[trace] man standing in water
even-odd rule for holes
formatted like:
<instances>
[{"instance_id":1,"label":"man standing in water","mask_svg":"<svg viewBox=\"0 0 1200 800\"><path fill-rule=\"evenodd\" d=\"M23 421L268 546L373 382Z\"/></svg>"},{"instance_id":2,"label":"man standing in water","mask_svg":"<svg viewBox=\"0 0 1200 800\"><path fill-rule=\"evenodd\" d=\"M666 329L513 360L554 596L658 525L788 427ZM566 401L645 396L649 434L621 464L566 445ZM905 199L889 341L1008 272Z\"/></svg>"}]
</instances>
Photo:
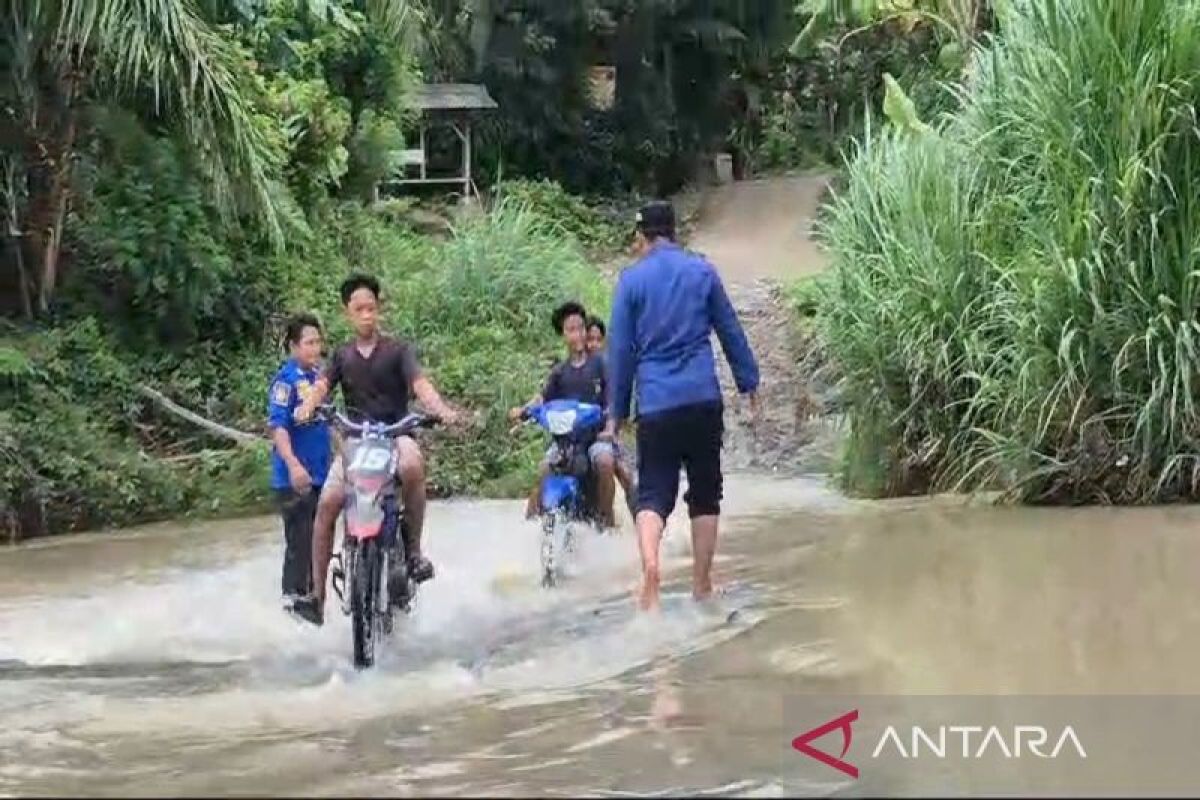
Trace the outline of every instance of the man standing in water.
<instances>
[{"instance_id":1,"label":"man standing in water","mask_svg":"<svg viewBox=\"0 0 1200 800\"><path fill-rule=\"evenodd\" d=\"M688 491L685 497L691 520L693 550L693 595L703 600L712 594L711 569L716 547L723 482L720 458L724 428L722 396L710 337L714 329L730 364L739 393L748 396L752 414L757 416L758 365L716 270L703 258L684 250L675 241L675 213L669 202L653 202L637 213L634 248L639 260L623 272L615 290L608 349L610 408L606 437L615 438L628 415L636 376L638 411L638 492L636 521L643 571L640 605L643 610L658 608L660 583L659 550L666 521L675 507L681 466L687 471Z\"/></svg>"},{"instance_id":2,"label":"man standing in water","mask_svg":"<svg viewBox=\"0 0 1200 800\"><path fill-rule=\"evenodd\" d=\"M286 610L293 611L294 603L309 594L311 581L311 558L313 527L320 492L329 468L331 439L328 426L319 420L302 426L293 419L293 412L307 397L319 377L318 364L321 355L322 335L319 321L310 314L300 314L288 320L284 342L290 356L275 375L268 393L268 423L273 444L271 459L271 483L283 521L285 544L282 574L282 588Z\"/></svg>"}]
</instances>

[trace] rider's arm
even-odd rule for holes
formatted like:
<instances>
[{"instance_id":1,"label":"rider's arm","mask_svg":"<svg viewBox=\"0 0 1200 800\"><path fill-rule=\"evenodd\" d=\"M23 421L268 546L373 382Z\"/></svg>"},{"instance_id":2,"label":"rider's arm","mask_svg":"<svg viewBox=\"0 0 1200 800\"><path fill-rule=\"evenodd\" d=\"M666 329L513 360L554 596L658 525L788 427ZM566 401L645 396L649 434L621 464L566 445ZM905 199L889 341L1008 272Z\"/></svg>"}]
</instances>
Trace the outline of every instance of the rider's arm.
<instances>
[{"instance_id":1,"label":"rider's arm","mask_svg":"<svg viewBox=\"0 0 1200 800\"><path fill-rule=\"evenodd\" d=\"M418 401L435 416L445 420L451 420L456 417L456 413L442 398L431 381L423 372L411 348L406 345L402 356L402 368L409 381L412 392Z\"/></svg>"},{"instance_id":2,"label":"rider's arm","mask_svg":"<svg viewBox=\"0 0 1200 800\"><path fill-rule=\"evenodd\" d=\"M715 330L733 374L738 391L742 394L753 394L759 387L759 369L755 358L735 310L726 293L722 282L715 269L710 266L711 277L708 307L711 324Z\"/></svg>"},{"instance_id":3,"label":"rider's arm","mask_svg":"<svg viewBox=\"0 0 1200 800\"><path fill-rule=\"evenodd\" d=\"M621 422L629 417L634 368L633 352L635 328L632 290L628 277L629 273L623 273L615 291L605 363L608 371L608 397L609 425L615 430Z\"/></svg>"},{"instance_id":4,"label":"rider's arm","mask_svg":"<svg viewBox=\"0 0 1200 800\"><path fill-rule=\"evenodd\" d=\"M312 417L315 411L325 400L329 394L331 385L327 377L323 375L315 381L307 398L297 408L295 415L298 421L306 421Z\"/></svg>"},{"instance_id":5,"label":"rider's arm","mask_svg":"<svg viewBox=\"0 0 1200 800\"><path fill-rule=\"evenodd\" d=\"M436 416L445 419L453 418L456 412L443 400L430 380L425 375L420 375L412 382L412 390L417 399Z\"/></svg>"}]
</instances>

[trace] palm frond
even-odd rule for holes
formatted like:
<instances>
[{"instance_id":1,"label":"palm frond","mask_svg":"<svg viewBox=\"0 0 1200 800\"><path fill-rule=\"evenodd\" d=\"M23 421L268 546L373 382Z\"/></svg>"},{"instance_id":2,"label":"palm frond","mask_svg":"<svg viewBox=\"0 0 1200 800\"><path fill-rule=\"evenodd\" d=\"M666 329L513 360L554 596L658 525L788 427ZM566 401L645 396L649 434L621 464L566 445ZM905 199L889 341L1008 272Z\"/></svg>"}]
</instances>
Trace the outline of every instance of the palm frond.
<instances>
[{"instance_id":1,"label":"palm frond","mask_svg":"<svg viewBox=\"0 0 1200 800\"><path fill-rule=\"evenodd\" d=\"M116 95L149 96L156 114L177 124L208 169L215 194L221 201L232 201L240 189L272 238L282 241L278 209L270 185L276 157L268 132L253 110L244 81L250 73L235 45L202 19L191 0L61 0L52 57L68 62L72 69L86 71L85 78Z\"/></svg>"},{"instance_id":2,"label":"palm frond","mask_svg":"<svg viewBox=\"0 0 1200 800\"><path fill-rule=\"evenodd\" d=\"M367 0L366 7L368 17L374 25L379 26L387 38L391 39L402 45L410 46L416 44L425 25L425 10L410 0Z\"/></svg>"}]
</instances>

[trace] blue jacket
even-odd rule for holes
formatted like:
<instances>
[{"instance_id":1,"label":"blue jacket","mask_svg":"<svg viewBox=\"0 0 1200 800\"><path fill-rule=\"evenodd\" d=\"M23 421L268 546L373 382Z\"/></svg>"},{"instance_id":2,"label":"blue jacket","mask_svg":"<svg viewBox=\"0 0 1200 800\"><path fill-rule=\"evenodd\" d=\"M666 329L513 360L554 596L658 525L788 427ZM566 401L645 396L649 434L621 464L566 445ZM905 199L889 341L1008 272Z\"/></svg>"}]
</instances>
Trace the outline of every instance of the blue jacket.
<instances>
[{"instance_id":1,"label":"blue jacket","mask_svg":"<svg viewBox=\"0 0 1200 800\"><path fill-rule=\"evenodd\" d=\"M316 420L302 425L295 422L292 415L314 385L320 373L316 369L305 371L292 359L288 359L282 366L272 381L268 394L268 428L283 428L288 431L293 453L309 474L315 487L324 485L331 460L331 438L328 424ZM271 488L284 489L291 487L287 465L272 446L271 461Z\"/></svg>"},{"instance_id":2,"label":"blue jacket","mask_svg":"<svg viewBox=\"0 0 1200 800\"><path fill-rule=\"evenodd\" d=\"M609 401L611 416L619 421L630 417L630 400L636 376L638 415L649 415L679 407L721 400L721 393L710 336L714 329L730 364L739 393L756 392L759 382L758 365L716 270L707 260L672 243L659 243L639 262L622 272L616 288L608 339Z\"/></svg>"}]
</instances>

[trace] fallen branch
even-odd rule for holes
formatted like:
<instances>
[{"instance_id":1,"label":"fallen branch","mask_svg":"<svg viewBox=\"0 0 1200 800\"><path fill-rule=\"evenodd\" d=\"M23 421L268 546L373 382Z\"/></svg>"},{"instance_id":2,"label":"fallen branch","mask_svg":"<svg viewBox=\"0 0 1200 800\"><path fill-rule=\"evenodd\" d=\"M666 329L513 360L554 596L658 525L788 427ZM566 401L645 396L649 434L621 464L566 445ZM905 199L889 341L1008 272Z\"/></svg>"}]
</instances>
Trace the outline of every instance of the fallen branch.
<instances>
[{"instance_id":1,"label":"fallen branch","mask_svg":"<svg viewBox=\"0 0 1200 800\"><path fill-rule=\"evenodd\" d=\"M244 446L260 445L266 442L266 438L238 430L209 420L175 403L159 392L145 385L138 385L138 393L154 401L167 411L202 428L216 435L235 441Z\"/></svg>"},{"instance_id":2,"label":"fallen branch","mask_svg":"<svg viewBox=\"0 0 1200 800\"><path fill-rule=\"evenodd\" d=\"M204 459L207 455L209 451L200 451L202 452L187 453L171 456L158 457L156 460L164 463L184 463Z\"/></svg>"}]
</instances>

